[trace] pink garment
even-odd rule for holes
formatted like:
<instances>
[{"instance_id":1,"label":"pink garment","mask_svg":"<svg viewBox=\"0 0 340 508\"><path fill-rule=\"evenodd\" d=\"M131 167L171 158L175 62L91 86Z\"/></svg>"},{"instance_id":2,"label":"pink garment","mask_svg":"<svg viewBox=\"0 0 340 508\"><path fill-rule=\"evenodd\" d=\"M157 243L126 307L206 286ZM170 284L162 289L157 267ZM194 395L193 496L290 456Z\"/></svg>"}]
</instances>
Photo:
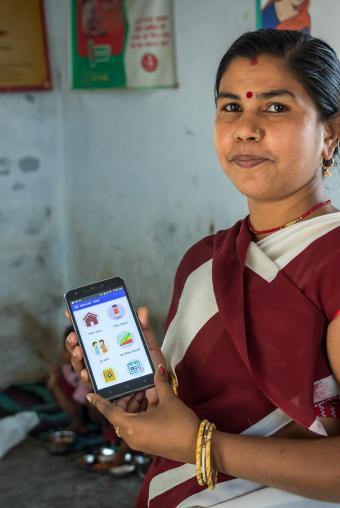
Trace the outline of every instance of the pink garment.
<instances>
[{"instance_id":1,"label":"pink garment","mask_svg":"<svg viewBox=\"0 0 340 508\"><path fill-rule=\"evenodd\" d=\"M80 376L73 370L70 364L64 364L62 367L62 374L65 379L71 386L75 388L72 394L72 399L77 402L83 405L86 403L86 396L91 390L91 388L81 380Z\"/></svg>"}]
</instances>

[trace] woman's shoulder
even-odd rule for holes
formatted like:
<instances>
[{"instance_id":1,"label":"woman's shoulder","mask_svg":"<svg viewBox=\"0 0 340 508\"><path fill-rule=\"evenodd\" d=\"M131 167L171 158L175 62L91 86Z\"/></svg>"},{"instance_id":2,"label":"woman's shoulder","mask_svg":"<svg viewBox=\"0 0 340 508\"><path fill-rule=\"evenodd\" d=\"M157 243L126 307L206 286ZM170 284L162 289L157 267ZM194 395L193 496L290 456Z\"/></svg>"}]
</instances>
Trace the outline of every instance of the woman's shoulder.
<instances>
[{"instance_id":1,"label":"woman's shoulder","mask_svg":"<svg viewBox=\"0 0 340 508\"><path fill-rule=\"evenodd\" d=\"M306 293L313 294L329 320L333 319L334 315L340 308L340 225L321 237L310 245L306 250L305 255L298 256L296 265L298 270L306 284L305 289ZM294 268L294 262L291 267Z\"/></svg>"},{"instance_id":2,"label":"woman's shoulder","mask_svg":"<svg viewBox=\"0 0 340 508\"><path fill-rule=\"evenodd\" d=\"M304 251L305 256L303 256L305 262L312 262L317 271L328 267L334 263L338 265L340 258L340 224L321 235L310 243Z\"/></svg>"},{"instance_id":3,"label":"woman's shoulder","mask_svg":"<svg viewBox=\"0 0 340 508\"><path fill-rule=\"evenodd\" d=\"M188 248L179 264L178 268L182 269L186 267L192 270L196 269L201 265L211 260L213 256L213 253L216 243L222 242L230 230L231 229L226 229L224 230L220 230L201 239L194 244Z\"/></svg>"},{"instance_id":4,"label":"woman's shoulder","mask_svg":"<svg viewBox=\"0 0 340 508\"><path fill-rule=\"evenodd\" d=\"M216 233L208 235L198 241L190 247L187 250L181 260L177 268L174 280L172 298L168 316L165 323L165 327L166 329L176 313L180 297L189 277L197 270L204 266L212 260L215 242L221 235L225 235L228 230L223 231L219 231Z\"/></svg>"}]
</instances>

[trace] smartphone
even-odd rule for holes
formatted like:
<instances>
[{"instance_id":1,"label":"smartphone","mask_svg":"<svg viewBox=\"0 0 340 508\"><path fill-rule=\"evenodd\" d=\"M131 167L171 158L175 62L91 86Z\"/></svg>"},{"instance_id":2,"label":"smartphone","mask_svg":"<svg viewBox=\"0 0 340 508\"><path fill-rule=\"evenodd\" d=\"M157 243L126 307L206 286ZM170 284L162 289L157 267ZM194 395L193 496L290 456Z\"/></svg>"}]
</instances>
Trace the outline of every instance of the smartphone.
<instances>
[{"instance_id":1,"label":"smartphone","mask_svg":"<svg viewBox=\"0 0 340 508\"><path fill-rule=\"evenodd\" d=\"M154 369L148 348L135 312L123 280L119 277L114 277L68 291L64 296L70 316L84 354L84 360L95 392L107 399L115 399L154 386Z\"/></svg>"}]
</instances>

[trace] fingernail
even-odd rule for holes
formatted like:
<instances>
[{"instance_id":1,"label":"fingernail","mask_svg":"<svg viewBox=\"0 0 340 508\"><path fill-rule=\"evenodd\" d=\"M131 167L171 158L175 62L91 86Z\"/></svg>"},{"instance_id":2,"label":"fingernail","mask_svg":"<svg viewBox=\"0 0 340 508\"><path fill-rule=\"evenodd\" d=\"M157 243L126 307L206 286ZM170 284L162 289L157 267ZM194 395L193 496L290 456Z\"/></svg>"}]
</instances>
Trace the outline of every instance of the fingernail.
<instances>
[{"instance_id":1,"label":"fingernail","mask_svg":"<svg viewBox=\"0 0 340 508\"><path fill-rule=\"evenodd\" d=\"M75 349L72 353L73 358L74 357L77 357L77 353Z\"/></svg>"},{"instance_id":2,"label":"fingernail","mask_svg":"<svg viewBox=\"0 0 340 508\"><path fill-rule=\"evenodd\" d=\"M158 370L161 375L164 376L166 375L166 370L162 364L159 364L158 366Z\"/></svg>"},{"instance_id":3,"label":"fingernail","mask_svg":"<svg viewBox=\"0 0 340 508\"><path fill-rule=\"evenodd\" d=\"M69 335L68 334L67 341L68 342L70 343L71 341L71 336Z\"/></svg>"},{"instance_id":4,"label":"fingernail","mask_svg":"<svg viewBox=\"0 0 340 508\"><path fill-rule=\"evenodd\" d=\"M92 403L92 398L91 394L87 394L87 396L86 396L88 401Z\"/></svg>"}]
</instances>

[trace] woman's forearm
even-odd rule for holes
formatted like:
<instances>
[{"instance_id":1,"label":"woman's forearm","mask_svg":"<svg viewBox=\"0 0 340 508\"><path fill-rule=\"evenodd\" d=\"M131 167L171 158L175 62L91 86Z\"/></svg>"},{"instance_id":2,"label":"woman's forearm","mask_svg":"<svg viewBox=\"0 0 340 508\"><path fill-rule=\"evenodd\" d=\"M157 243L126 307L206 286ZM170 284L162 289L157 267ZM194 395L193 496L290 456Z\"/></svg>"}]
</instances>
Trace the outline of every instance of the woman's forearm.
<instances>
[{"instance_id":1,"label":"woman's forearm","mask_svg":"<svg viewBox=\"0 0 340 508\"><path fill-rule=\"evenodd\" d=\"M340 502L340 437L334 437L311 439L268 438L237 435L215 431L213 439L213 457L218 471L237 477L267 485L295 493L302 496L328 501Z\"/></svg>"}]
</instances>

